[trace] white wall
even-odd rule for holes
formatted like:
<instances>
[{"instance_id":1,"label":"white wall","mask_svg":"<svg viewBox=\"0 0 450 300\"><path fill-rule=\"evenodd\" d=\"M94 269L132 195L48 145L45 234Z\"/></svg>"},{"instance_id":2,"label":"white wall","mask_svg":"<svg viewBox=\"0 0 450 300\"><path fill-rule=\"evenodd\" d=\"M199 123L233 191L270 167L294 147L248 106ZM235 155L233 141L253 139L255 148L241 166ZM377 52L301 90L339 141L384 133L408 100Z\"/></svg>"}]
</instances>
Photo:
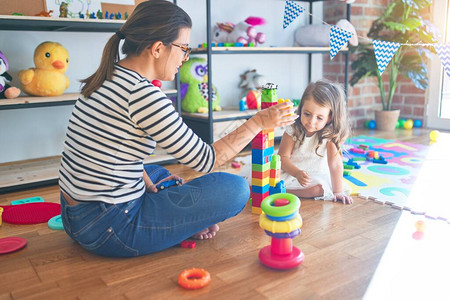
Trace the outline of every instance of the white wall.
<instances>
[{"instance_id":1,"label":"white wall","mask_svg":"<svg viewBox=\"0 0 450 300\"><path fill-rule=\"evenodd\" d=\"M0 163L57 155L61 153L66 129L72 106L51 107L7 110L0 111ZM20 86L16 76L20 70L34 67L33 52L37 45L44 41L57 41L68 49L70 56L69 68L66 74L71 82L68 92L78 92L80 87L79 81L93 73L98 66L104 45L112 33L35 32L13 31L0 31L0 49L6 56L10 65L9 72L13 77L12 85ZM279 84L278 96L282 98L299 98L307 83L307 55L293 54L283 54L271 55L214 55L212 65L214 85L218 88L223 107L236 106L242 91L238 87L240 74L254 67L270 81ZM230 21L236 24L250 16L258 16L266 19L267 25L257 27L267 35L267 42L262 46L292 46L294 29L308 22L308 15L302 15L286 29L282 29L284 1L270 0L249 0L245 1L235 0L212 0L212 23ZM191 38L191 45L195 46L206 41L206 0L178 0L178 4L189 13L194 23ZM322 54L313 55L313 80L321 77L322 63ZM321 3L316 3L314 7L314 14L320 18L322 9ZM164 83L162 87L173 87L172 83ZM303 4L307 9L307 2Z\"/></svg>"}]
</instances>

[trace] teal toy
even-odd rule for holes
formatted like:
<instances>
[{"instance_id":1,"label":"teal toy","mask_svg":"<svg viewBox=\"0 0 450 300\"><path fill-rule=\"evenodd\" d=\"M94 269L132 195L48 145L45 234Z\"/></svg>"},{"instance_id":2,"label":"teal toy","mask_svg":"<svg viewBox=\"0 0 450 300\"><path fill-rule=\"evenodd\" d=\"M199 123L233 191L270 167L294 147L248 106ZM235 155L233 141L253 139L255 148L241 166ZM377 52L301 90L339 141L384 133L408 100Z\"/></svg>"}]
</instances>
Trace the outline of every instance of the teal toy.
<instances>
[{"instance_id":1,"label":"teal toy","mask_svg":"<svg viewBox=\"0 0 450 300\"><path fill-rule=\"evenodd\" d=\"M11 201L10 205L17 205L29 203L44 202L44 199L41 197L30 197L32 198L28 198L17 200Z\"/></svg>"},{"instance_id":2,"label":"teal toy","mask_svg":"<svg viewBox=\"0 0 450 300\"><path fill-rule=\"evenodd\" d=\"M61 215L56 215L58 216L55 216L48 221L48 227L55 230L64 230L64 227L62 221Z\"/></svg>"}]
</instances>

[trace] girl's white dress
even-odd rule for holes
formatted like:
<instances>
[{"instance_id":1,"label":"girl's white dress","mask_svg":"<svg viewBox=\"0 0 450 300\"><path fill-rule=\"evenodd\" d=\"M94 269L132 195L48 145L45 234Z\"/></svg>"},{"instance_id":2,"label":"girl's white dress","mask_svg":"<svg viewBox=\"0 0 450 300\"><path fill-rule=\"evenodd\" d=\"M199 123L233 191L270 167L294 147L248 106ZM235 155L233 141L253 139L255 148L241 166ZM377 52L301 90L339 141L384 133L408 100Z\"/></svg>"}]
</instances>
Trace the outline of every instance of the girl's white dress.
<instances>
[{"instance_id":1,"label":"girl's white dress","mask_svg":"<svg viewBox=\"0 0 450 300\"><path fill-rule=\"evenodd\" d=\"M297 179L282 170L280 178L285 181L286 187L288 189L304 189L319 184L321 184L324 190L324 195L321 197L316 197L315 200L333 200L334 198L331 181L331 178L327 160L327 149L326 145L328 140L324 139L317 151L320 156L316 154L316 147L318 143L318 138L316 133L310 137L306 137L300 147L295 147L291 157L291 161L302 170L306 171L311 178L311 184L305 187L300 185ZM294 129L292 125L287 127L285 132L293 138L296 143L297 139L294 134ZM343 181L343 190L345 194L350 195L350 188Z\"/></svg>"}]
</instances>

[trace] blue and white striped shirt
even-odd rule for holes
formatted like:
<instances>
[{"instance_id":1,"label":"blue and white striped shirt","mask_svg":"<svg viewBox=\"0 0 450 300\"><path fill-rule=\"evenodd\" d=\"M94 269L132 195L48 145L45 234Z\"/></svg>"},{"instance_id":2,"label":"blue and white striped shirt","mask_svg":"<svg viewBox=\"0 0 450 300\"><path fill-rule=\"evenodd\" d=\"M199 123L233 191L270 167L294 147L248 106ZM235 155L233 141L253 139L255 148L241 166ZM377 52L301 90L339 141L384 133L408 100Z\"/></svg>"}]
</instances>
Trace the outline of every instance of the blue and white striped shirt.
<instances>
[{"instance_id":1,"label":"blue and white striped shirt","mask_svg":"<svg viewBox=\"0 0 450 300\"><path fill-rule=\"evenodd\" d=\"M107 81L87 99L81 95L75 105L68 126L60 168L59 184L61 189L73 199L81 201L101 201L109 203L121 203L133 200L141 196L145 190L145 184L143 178L143 160L153 152L157 143L170 154L186 165L200 172L208 173L213 169L215 162L214 148L201 140L182 120L165 94L136 72L117 65L111 81Z\"/></svg>"}]
</instances>

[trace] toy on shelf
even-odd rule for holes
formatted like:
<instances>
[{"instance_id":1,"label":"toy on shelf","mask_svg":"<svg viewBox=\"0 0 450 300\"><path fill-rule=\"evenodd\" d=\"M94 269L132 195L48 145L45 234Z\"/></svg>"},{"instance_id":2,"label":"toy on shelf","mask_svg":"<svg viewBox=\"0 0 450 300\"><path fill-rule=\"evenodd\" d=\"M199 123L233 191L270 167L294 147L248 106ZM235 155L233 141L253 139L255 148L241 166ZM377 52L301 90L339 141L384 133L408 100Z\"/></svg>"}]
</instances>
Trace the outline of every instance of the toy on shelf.
<instances>
[{"instance_id":1,"label":"toy on shelf","mask_svg":"<svg viewBox=\"0 0 450 300\"><path fill-rule=\"evenodd\" d=\"M278 193L268 196L261 204L262 213L259 220L260 227L265 230L265 233L271 237L271 245L262 248L259 252L259 260L265 265L271 268L278 269L289 269L300 265L304 260L304 255L302 251L293 245L292 239L301 233L302 221L299 211L301 203L298 197L292 194L286 193Z\"/></svg>"},{"instance_id":2,"label":"toy on shelf","mask_svg":"<svg viewBox=\"0 0 450 300\"><path fill-rule=\"evenodd\" d=\"M184 288L187 289L198 289L203 287L209 284L211 280L211 278L210 273L203 269L199 268L193 268L191 269L187 269L181 272L178 277L178 284Z\"/></svg>"},{"instance_id":3,"label":"toy on shelf","mask_svg":"<svg viewBox=\"0 0 450 300\"><path fill-rule=\"evenodd\" d=\"M162 87L162 84L160 80L154 79L156 80L153 80L151 81L152 85L156 86L160 88Z\"/></svg>"},{"instance_id":4,"label":"toy on shelf","mask_svg":"<svg viewBox=\"0 0 450 300\"><path fill-rule=\"evenodd\" d=\"M208 66L206 62L206 59L197 57L192 57L180 67L180 93L182 101L181 103L181 107L183 111L191 113L207 113L208 111ZM220 111L221 107L219 106L220 100L216 87L213 86L212 97L212 106L214 111Z\"/></svg>"},{"instance_id":5,"label":"toy on shelf","mask_svg":"<svg viewBox=\"0 0 450 300\"><path fill-rule=\"evenodd\" d=\"M67 18L68 16L68 3L64 2L61 2L59 9L60 13L59 17L62 18Z\"/></svg>"},{"instance_id":6,"label":"toy on shelf","mask_svg":"<svg viewBox=\"0 0 450 300\"><path fill-rule=\"evenodd\" d=\"M313 24L311 25L302 26L295 30L294 37L294 46L315 47L329 47L329 38L330 26L323 24ZM354 46L358 46L358 39L355 28L347 19L342 19L337 22L335 26L345 30L349 32L353 33L351 38L349 40L350 45Z\"/></svg>"},{"instance_id":7,"label":"toy on shelf","mask_svg":"<svg viewBox=\"0 0 450 300\"><path fill-rule=\"evenodd\" d=\"M39 13L34 15L36 16L43 17L51 17L53 12L53 10L46 11L44 10L42 11Z\"/></svg>"},{"instance_id":8,"label":"toy on shelf","mask_svg":"<svg viewBox=\"0 0 450 300\"><path fill-rule=\"evenodd\" d=\"M65 90L69 87L70 82L67 76L64 74L68 68L69 60L69 54L66 48L56 42L51 42L47 41L42 43L35 49L34 56L34 61L36 68L31 68L27 70L23 70L19 72L19 80L22 84L23 89L27 94L37 96L57 96L63 94Z\"/></svg>"},{"instance_id":9,"label":"toy on shelf","mask_svg":"<svg viewBox=\"0 0 450 300\"><path fill-rule=\"evenodd\" d=\"M263 44L266 40L265 34L261 32L257 32L255 26L261 25L265 25L265 19L258 17L249 17L243 22L239 22L238 24L234 24L229 22L222 23L218 23L213 29L212 36L212 41L216 43L242 43L244 46L250 43L259 44Z\"/></svg>"},{"instance_id":10,"label":"toy on shelf","mask_svg":"<svg viewBox=\"0 0 450 300\"><path fill-rule=\"evenodd\" d=\"M7 72L9 69L9 64L7 60L5 55L0 51L0 99L4 99L5 98L10 99L17 98L20 94L20 89L16 87L11 86L6 82L10 82L12 79L11 75Z\"/></svg>"},{"instance_id":11,"label":"toy on shelf","mask_svg":"<svg viewBox=\"0 0 450 300\"><path fill-rule=\"evenodd\" d=\"M261 92L262 86L266 81L263 75L259 74L256 69L252 69L247 71L240 75L241 81L239 85L240 88L244 89L244 95L240 98L245 100L246 108L251 109L256 109L260 108L261 104ZM241 106L240 109L241 111Z\"/></svg>"}]
</instances>

